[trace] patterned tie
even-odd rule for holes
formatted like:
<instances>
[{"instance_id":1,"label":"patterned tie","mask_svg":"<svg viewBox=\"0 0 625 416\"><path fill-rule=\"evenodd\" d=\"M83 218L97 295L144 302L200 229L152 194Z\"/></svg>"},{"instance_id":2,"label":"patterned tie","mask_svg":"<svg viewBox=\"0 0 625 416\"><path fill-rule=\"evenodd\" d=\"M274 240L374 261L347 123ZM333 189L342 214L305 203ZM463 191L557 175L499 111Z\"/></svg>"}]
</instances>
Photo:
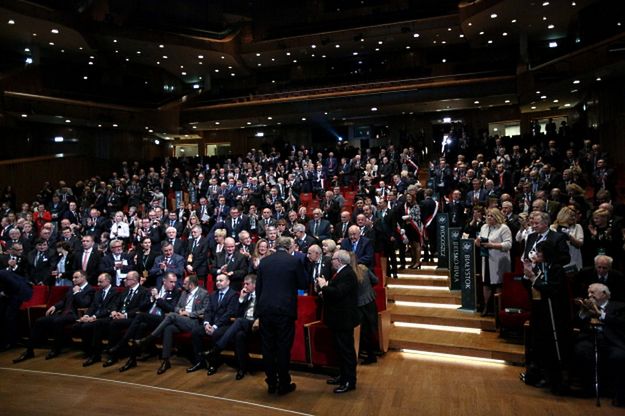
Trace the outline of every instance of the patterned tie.
<instances>
[{"instance_id":1,"label":"patterned tie","mask_svg":"<svg viewBox=\"0 0 625 416\"><path fill-rule=\"evenodd\" d=\"M221 303L223 299L224 295L224 293L222 292L219 293L218 303Z\"/></svg>"}]
</instances>

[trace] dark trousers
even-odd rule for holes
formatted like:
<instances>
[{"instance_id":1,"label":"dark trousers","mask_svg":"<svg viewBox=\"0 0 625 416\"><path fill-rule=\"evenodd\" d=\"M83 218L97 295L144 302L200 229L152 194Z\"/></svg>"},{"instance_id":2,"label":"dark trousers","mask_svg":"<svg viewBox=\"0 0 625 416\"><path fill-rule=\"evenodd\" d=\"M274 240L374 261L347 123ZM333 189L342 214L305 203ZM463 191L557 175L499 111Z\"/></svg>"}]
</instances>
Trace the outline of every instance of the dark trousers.
<instances>
[{"instance_id":1,"label":"dark trousers","mask_svg":"<svg viewBox=\"0 0 625 416\"><path fill-rule=\"evenodd\" d=\"M13 297L7 297L3 298L0 298L0 347L7 345L13 346L17 344L18 338L17 323L19 308L22 302L21 300Z\"/></svg>"},{"instance_id":2,"label":"dark trousers","mask_svg":"<svg viewBox=\"0 0 625 416\"><path fill-rule=\"evenodd\" d=\"M295 331L295 322L291 317L282 315L267 315L260 318L260 326L261 346L263 357L263 363L265 371L267 384L272 386L279 385L285 387L289 386L291 382L291 378L289 373L290 359L290 354L294 339Z\"/></svg>"},{"instance_id":3,"label":"dark trousers","mask_svg":"<svg viewBox=\"0 0 625 416\"><path fill-rule=\"evenodd\" d=\"M65 327L75 322L76 318L71 314L53 314L53 315L41 317L35 321L31 330L30 338L27 345L27 349L33 349L35 345L37 345L46 341L48 337L52 337L53 341L52 350L61 350L65 340L65 336L64 331Z\"/></svg>"},{"instance_id":4,"label":"dark trousers","mask_svg":"<svg viewBox=\"0 0 625 416\"><path fill-rule=\"evenodd\" d=\"M220 350L224 350L231 344L234 342L236 355L239 369L243 371L247 371L249 359L247 346L248 336L251 333L253 322L254 321L243 318L237 318L232 325L230 325L221 338L215 342L215 346Z\"/></svg>"},{"instance_id":5,"label":"dark trousers","mask_svg":"<svg viewBox=\"0 0 625 416\"><path fill-rule=\"evenodd\" d=\"M602 334L598 334L599 376L600 380L599 384L603 392L610 391L621 403L625 402L625 374L623 370L625 367L625 351L614 347L606 346L602 339ZM589 336L581 339L575 344L574 351L577 368L585 389L590 392L594 391L595 365L594 337Z\"/></svg>"},{"instance_id":6,"label":"dark trousers","mask_svg":"<svg viewBox=\"0 0 625 416\"><path fill-rule=\"evenodd\" d=\"M375 356L375 353L379 351L377 340L378 322L378 318L377 309L375 301L369 303L359 307L361 330L360 343L361 351L367 353L368 357Z\"/></svg>"},{"instance_id":7,"label":"dark trousers","mask_svg":"<svg viewBox=\"0 0 625 416\"><path fill-rule=\"evenodd\" d=\"M203 350L204 350L203 343L204 338L207 337L211 339L211 345L216 345L217 341L222 337L229 327L229 325L222 326L217 328L211 335L207 335L204 326L200 325L201 326L197 326L192 330L191 335L193 350L194 363L199 362L201 358Z\"/></svg>"},{"instance_id":8,"label":"dark trousers","mask_svg":"<svg viewBox=\"0 0 625 416\"><path fill-rule=\"evenodd\" d=\"M341 384L348 383L354 386L356 385L356 371L357 359L354 344L354 330L350 329L346 330L342 329L332 329L335 346L339 362L340 380Z\"/></svg>"}]
</instances>

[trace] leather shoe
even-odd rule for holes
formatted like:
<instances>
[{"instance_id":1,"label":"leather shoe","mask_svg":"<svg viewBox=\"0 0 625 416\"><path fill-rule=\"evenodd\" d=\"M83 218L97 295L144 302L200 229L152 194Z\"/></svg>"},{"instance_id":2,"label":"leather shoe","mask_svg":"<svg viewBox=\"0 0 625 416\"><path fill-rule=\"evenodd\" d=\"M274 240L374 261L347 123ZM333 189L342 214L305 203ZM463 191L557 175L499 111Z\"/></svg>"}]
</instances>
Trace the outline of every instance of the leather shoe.
<instances>
[{"instance_id":1,"label":"leather shoe","mask_svg":"<svg viewBox=\"0 0 625 416\"><path fill-rule=\"evenodd\" d=\"M207 374L209 376L213 375L217 373L217 368L215 366L211 365L208 367Z\"/></svg>"},{"instance_id":2,"label":"leather shoe","mask_svg":"<svg viewBox=\"0 0 625 416\"><path fill-rule=\"evenodd\" d=\"M125 364L121 367L119 368L119 372L123 372L128 371L128 370L137 366L137 363L135 359L133 358L129 358Z\"/></svg>"},{"instance_id":3,"label":"leather shoe","mask_svg":"<svg viewBox=\"0 0 625 416\"><path fill-rule=\"evenodd\" d=\"M154 340L154 336L152 336L151 334L143 338L139 339L135 341L135 346L138 348L142 349L146 348L148 344L149 344Z\"/></svg>"},{"instance_id":4,"label":"leather shoe","mask_svg":"<svg viewBox=\"0 0 625 416\"><path fill-rule=\"evenodd\" d=\"M20 355L20 356L13 360L13 364L18 363L29 359L34 358L34 352L31 350L27 350Z\"/></svg>"},{"instance_id":5,"label":"leather shoe","mask_svg":"<svg viewBox=\"0 0 625 416\"><path fill-rule=\"evenodd\" d=\"M101 357L99 356L91 356L84 361L82 365L83 367L87 367L92 365L96 363L101 361Z\"/></svg>"},{"instance_id":6,"label":"leather shoe","mask_svg":"<svg viewBox=\"0 0 625 416\"><path fill-rule=\"evenodd\" d=\"M59 351L55 350L51 350L46 354L45 359L48 360L52 359L60 355Z\"/></svg>"},{"instance_id":7,"label":"leather shoe","mask_svg":"<svg viewBox=\"0 0 625 416\"><path fill-rule=\"evenodd\" d=\"M169 369L171 368L171 365L169 360L167 359L165 360L163 360L161 365L157 371L157 374L160 375L164 373Z\"/></svg>"},{"instance_id":8,"label":"leather shoe","mask_svg":"<svg viewBox=\"0 0 625 416\"><path fill-rule=\"evenodd\" d=\"M288 385L279 387L277 393L279 395L285 395L292 392L296 390L296 385L295 383L291 383Z\"/></svg>"},{"instance_id":9,"label":"leather shoe","mask_svg":"<svg viewBox=\"0 0 625 416\"><path fill-rule=\"evenodd\" d=\"M346 384L341 385L333 390L335 392L334 393L338 394L345 393L352 390L355 390L356 386L348 382L344 383Z\"/></svg>"},{"instance_id":10,"label":"leather shoe","mask_svg":"<svg viewBox=\"0 0 625 416\"><path fill-rule=\"evenodd\" d=\"M112 366L118 362L117 358L110 357L103 363L103 367L106 368Z\"/></svg>"},{"instance_id":11,"label":"leather shoe","mask_svg":"<svg viewBox=\"0 0 625 416\"><path fill-rule=\"evenodd\" d=\"M268 394L272 394L276 393L277 389L277 386L274 384L268 384L268 386L267 390Z\"/></svg>"},{"instance_id":12,"label":"leather shoe","mask_svg":"<svg viewBox=\"0 0 625 416\"><path fill-rule=\"evenodd\" d=\"M365 358L361 360L361 365L368 365L370 364L377 363L377 359L374 354L370 356Z\"/></svg>"},{"instance_id":13,"label":"leather shoe","mask_svg":"<svg viewBox=\"0 0 625 416\"><path fill-rule=\"evenodd\" d=\"M326 383L329 385L341 385L341 380L339 375L338 377L332 378L327 380Z\"/></svg>"},{"instance_id":14,"label":"leather shoe","mask_svg":"<svg viewBox=\"0 0 625 416\"><path fill-rule=\"evenodd\" d=\"M241 370L238 370L235 376L236 381L237 380L240 380L244 378L245 376L245 371Z\"/></svg>"},{"instance_id":15,"label":"leather shoe","mask_svg":"<svg viewBox=\"0 0 625 416\"><path fill-rule=\"evenodd\" d=\"M190 367L186 369L187 374L188 373L191 373L199 370L205 367L205 366L202 360L201 360L197 362L197 363Z\"/></svg>"}]
</instances>

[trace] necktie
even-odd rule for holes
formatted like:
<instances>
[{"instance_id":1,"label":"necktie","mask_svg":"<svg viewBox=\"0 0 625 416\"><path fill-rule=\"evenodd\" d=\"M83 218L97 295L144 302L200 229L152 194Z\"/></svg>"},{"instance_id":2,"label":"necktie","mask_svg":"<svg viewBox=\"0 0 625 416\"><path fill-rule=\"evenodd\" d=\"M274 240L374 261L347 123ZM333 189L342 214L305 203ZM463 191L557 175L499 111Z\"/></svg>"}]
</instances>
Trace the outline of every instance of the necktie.
<instances>
[{"instance_id":1,"label":"necktie","mask_svg":"<svg viewBox=\"0 0 625 416\"><path fill-rule=\"evenodd\" d=\"M42 252L38 252L38 253L35 260L35 267L39 265L42 260L43 254L42 256Z\"/></svg>"},{"instance_id":2,"label":"necktie","mask_svg":"<svg viewBox=\"0 0 625 416\"><path fill-rule=\"evenodd\" d=\"M319 221L317 221L319 220L315 221L313 234L316 236L318 235L318 233Z\"/></svg>"},{"instance_id":3,"label":"necktie","mask_svg":"<svg viewBox=\"0 0 625 416\"><path fill-rule=\"evenodd\" d=\"M225 293L221 292L220 291L218 299L218 303L221 303L223 299L224 295L224 294Z\"/></svg>"},{"instance_id":4,"label":"necktie","mask_svg":"<svg viewBox=\"0 0 625 416\"><path fill-rule=\"evenodd\" d=\"M86 271L88 263L90 253L89 251L85 251L83 254L82 265L82 270L85 271Z\"/></svg>"},{"instance_id":5,"label":"necktie","mask_svg":"<svg viewBox=\"0 0 625 416\"><path fill-rule=\"evenodd\" d=\"M197 245L197 239L194 239L193 242L192 247L192 251L191 249L192 253L195 249Z\"/></svg>"},{"instance_id":6,"label":"necktie","mask_svg":"<svg viewBox=\"0 0 625 416\"><path fill-rule=\"evenodd\" d=\"M357 243L352 243L352 251L354 252L356 251Z\"/></svg>"}]
</instances>

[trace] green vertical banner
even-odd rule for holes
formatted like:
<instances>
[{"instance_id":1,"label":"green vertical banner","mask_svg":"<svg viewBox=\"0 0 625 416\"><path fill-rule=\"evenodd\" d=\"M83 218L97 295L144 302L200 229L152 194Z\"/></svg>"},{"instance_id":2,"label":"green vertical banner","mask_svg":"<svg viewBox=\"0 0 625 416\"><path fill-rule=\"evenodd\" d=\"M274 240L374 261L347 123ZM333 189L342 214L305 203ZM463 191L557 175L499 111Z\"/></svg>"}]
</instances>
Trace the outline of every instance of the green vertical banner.
<instances>
[{"instance_id":1,"label":"green vertical banner","mask_svg":"<svg viewBox=\"0 0 625 416\"><path fill-rule=\"evenodd\" d=\"M450 277L450 290L461 290L460 265L460 241L462 234L462 229L458 227L449 227L450 249L449 261Z\"/></svg>"},{"instance_id":2,"label":"green vertical banner","mask_svg":"<svg viewBox=\"0 0 625 416\"><path fill-rule=\"evenodd\" d=\"M471 311L476 311L476 298L475 275L475 253L474 240L470 239L460 239L460 273L461 295L462 305L461 309Z\"/></svg>"},{"instance_id":3,"label":"green vertical banner","mask_svg":"<svg viewBox=\"0 0 625 416\"><path fill-rule=\"evenodd\" d=\"M436 217L437 248L438 254L438 269L447 269L449 266L449 222L447 213L439 213Z\"/></svg>"}]
</instances>

